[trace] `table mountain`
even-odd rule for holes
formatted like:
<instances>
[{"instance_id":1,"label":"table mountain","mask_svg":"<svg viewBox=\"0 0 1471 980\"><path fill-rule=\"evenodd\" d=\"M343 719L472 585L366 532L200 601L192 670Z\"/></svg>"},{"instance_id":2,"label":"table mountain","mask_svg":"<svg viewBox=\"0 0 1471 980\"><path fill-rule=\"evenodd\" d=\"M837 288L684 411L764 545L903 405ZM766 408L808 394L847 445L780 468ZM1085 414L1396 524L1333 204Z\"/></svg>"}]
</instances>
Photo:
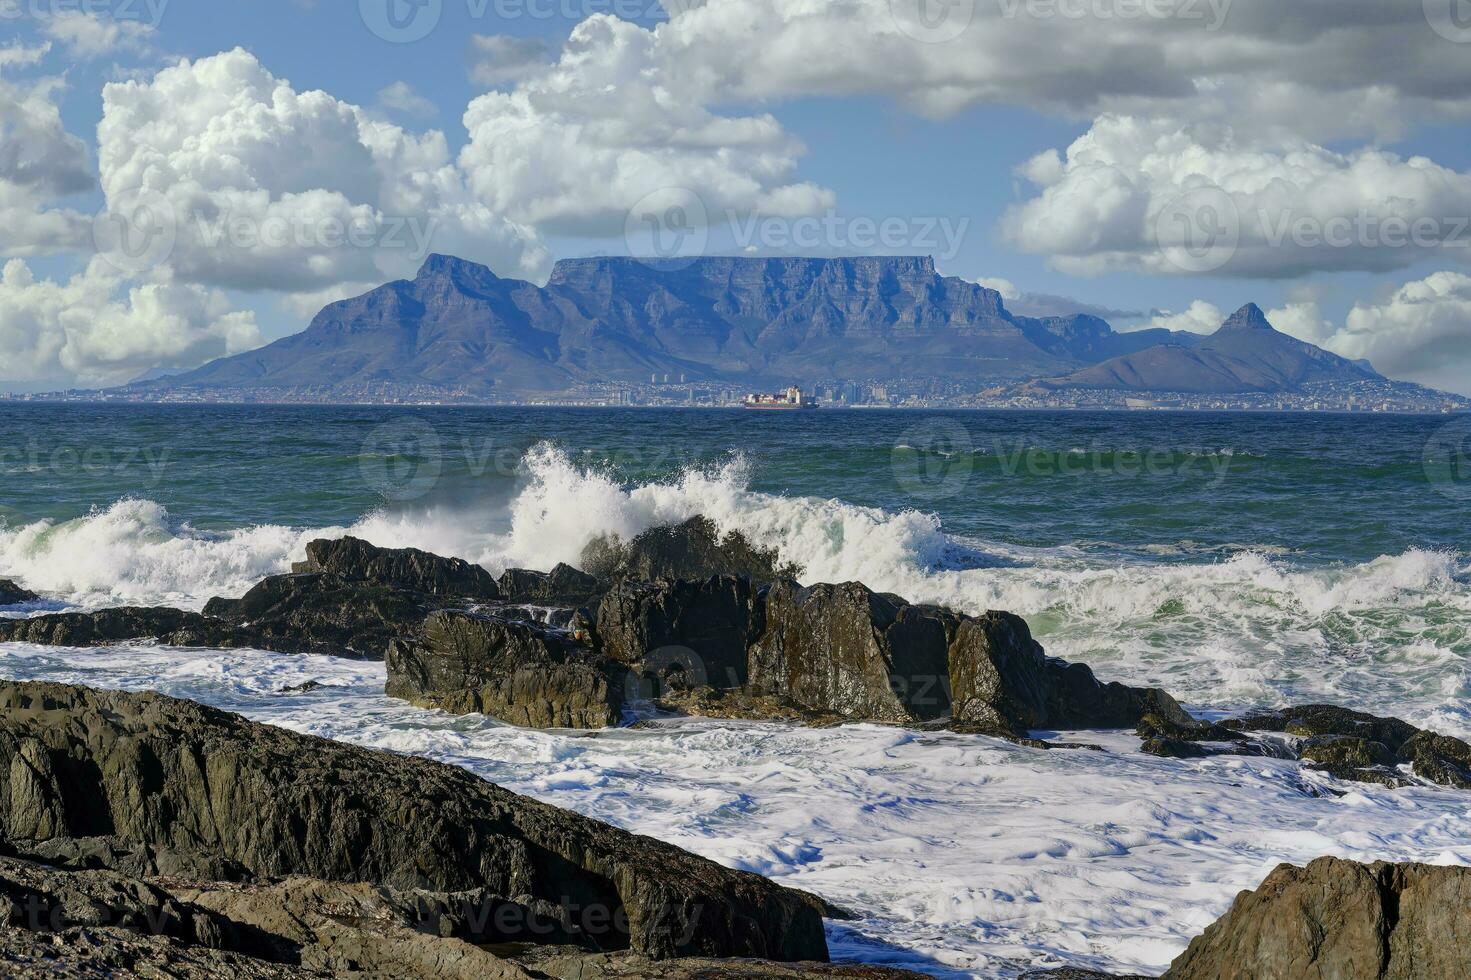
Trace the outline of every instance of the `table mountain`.
<instances>
[{"instance_id":1,"label":"table mountain","mask_svg":"<svg viewBox=\"0 0 1471 980\"><path fill-rule=\"evenodd\" d=\"M489 268L449 256L431 255L413 280L396 281L322 309L305 332L175 377L144 383L160 391L183 388L281 389L386 383L462 389L480 395L562 391L579 382L648 382L652 377L755 385L845 379L933 378L964 383L1014 381L1063 373L1166 341L1189 342L1163 330L1120 335L1094 316L1030 318L1010 314L996 291L955 277L940 277L929 257L811 258L705 258L686 265L620 257L560 261L545 287L496 276Z\"/></svg>"}]
</instances>

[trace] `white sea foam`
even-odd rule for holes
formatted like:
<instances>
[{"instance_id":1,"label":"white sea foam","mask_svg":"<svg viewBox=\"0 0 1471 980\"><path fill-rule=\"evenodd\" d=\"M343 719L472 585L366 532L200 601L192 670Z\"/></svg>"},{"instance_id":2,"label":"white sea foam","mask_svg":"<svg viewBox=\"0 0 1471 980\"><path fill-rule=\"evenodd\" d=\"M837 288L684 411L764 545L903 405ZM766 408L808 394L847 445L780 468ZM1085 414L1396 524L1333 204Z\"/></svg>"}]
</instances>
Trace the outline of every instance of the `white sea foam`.
<instances>
[{"instance_id":1,"label":"white sea foam","mask_svg":"<svg viewBox=\"0 0 1471 980\"><path fill-rule=\"evenodd\" d=\"M826 730L691 720L649 730L622 730L594 739L510 728L476 716L456 718L384 699L382 665L244 651L213 652L134 647L102 652L0 645L0 675L164 692L203 701L287 728L460 764L504 786L820 894L858 913L857 923L829 925L835 956L917 969L937 976L1012 977L1024 967L1072 965L1119 971L1158 972L1244 888L1254 887L1279 861L1302 863L1319 856L1471 864L1471 845L1464 832L1471 795L1438 787L1397 790L1338 782L1278 760L1235 758L1179 761L1142 755L1133 736L1092 733L1110 752L1034 750L983 738L858 725ZM327 686L307 693L279 694L281 688L315 679Z\"/></svg>"},{"instance_id":2,"label":"white sea foam","mask_svg":"<svg viewBox=\"0 0 1471 980\"><path fill-rule=\"evenodd\" d=\"M312 537L350 532L384 546L415 546L480 562L495 573L507 567L549 567L559 561L577 563L586 544L603 533L629 537L647 528L703 514L804 568L806 581L861 581L877 589L974 613L997 607L1023 614L1053 655L1088 662L1112 678L1160 684L1196 705L1233 706L1325 698L1437 724L1455 734L1471 734L1467 658L1471 651L1471 590L1460 557L1416 549L1361 564L1308 568L1284 555L1249 549L1182 562L1124 562L1084 548L1027 549L947 535L934 515L919 511L889 512L830 499L781 496L751 491L746 461L684 471L677 479L628 487L598 468L576 464L557 448L542 444L527 454L524 481L508 505L373 512L346 529L261 526L214 535L176 523L157 503L129 500L73 521L0 530L0 574L79 606L166 601L196 608L214 594L238 594L260 577L287 569Z\"/></svg>"}]
</instances>

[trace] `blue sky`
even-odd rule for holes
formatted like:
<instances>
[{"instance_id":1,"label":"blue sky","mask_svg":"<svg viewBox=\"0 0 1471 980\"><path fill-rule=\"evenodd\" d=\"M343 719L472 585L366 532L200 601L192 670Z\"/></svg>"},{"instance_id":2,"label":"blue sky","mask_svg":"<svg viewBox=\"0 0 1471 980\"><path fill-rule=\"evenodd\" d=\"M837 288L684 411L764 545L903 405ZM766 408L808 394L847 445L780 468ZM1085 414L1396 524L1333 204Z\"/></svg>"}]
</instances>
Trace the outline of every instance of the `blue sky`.
<instances>
[{"instance_id":1,"label":"blue sky","mask_svg":"<svg viewBox=\"0 0 1471 980\"><path fill-rule=\"evenodd\" d=\"M396 8L426 35L400 44L373 33L389 6L419 1L194 0L0 0L0 123L11 156L42 161L0 177L0 207L25 216L0 241L7 286L0 289L0 343L12 353L0 387L112 382L154 367L178 367L300 330L319 305L410 269L415 256L382 247L371 256L234 241L203 250L188 226L164 261L122 273L97 266L91 223L146 191L196 215L424 217L431 247L485 261L502 274L542 278L555 258L642 250L629 216L671 186L698 199L709 228L702 251L764 253L933 252L942 272L988 282L1021 311L1108 310L1121 330L1156 324L1201 331L1248 300L1272 311L1279 327L1405 378L1471 390L1471 278L1467 278L1471 215L1471 41L1433 8L1468 0L1303 0L1297 5L1238 0L682 0L670 18L651 0L433 0ZM1177 200L1197 201L1202 184L1228 198L1242 227L1229 255L1183 271L1154 231ZM1384 221L1422 222L1413 243L1383 242ZM932 37L912 17L919 12L964 18ZM886 222L905 230L876 243L863 232ZM1317 239L1341 219L1349 238L1327 246ZM1288 243L1262 240L1298 221Z\"/></svg>"}]
</instances>

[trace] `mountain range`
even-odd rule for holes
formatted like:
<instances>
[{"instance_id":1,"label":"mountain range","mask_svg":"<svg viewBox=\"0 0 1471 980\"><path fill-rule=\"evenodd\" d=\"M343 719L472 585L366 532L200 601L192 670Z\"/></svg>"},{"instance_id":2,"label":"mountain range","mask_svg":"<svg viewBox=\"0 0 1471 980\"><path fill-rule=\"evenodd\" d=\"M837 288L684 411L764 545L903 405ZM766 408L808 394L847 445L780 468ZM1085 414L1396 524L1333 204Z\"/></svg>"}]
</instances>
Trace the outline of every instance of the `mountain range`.
<instances>
[{"instance_id":1,"label":"mountain range","mask_svg":"<svg viewBox=\"0 0 1471 980\"><path fill-rule=\"evenodd\" d=\"M173 377L148 379L131 387L161 391L225 389L269 394L301 388L350 390L364 386L402 386L496 398L558 393L586 384L637 384L666 380L769 387L843 380L874 382L922 379L981 387L1030 382L1042 387L1191 392L1291 392L1312 381L1384 380L1371 369L1278 333L1254 304L1243 308L1210 337L1156 329L1117 333L1105 320L1086 315L1033 318L1010 313L998 292L960 278L940 276L928 257L798 258L708 258L674 263L630 258L593 258L559 261L546 286L500 277L484 266L446 255L431 255L413 280L396 281L325 307L303 332Z\"/></svg>"}]
</instances>

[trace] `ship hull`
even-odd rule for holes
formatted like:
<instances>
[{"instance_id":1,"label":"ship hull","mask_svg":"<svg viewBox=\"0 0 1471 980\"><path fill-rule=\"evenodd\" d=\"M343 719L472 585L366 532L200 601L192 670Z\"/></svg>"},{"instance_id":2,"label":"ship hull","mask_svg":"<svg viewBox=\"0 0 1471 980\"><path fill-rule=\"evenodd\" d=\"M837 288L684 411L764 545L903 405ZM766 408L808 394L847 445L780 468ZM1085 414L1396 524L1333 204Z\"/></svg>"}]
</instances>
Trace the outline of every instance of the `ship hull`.
<instances>
[{"instance_id":1,"label":"ship hull","mask_svg":"<svg viewBox=\"0 0 1471 980\"><path fill-rule=\"evenodd\" d=\"M744 410L749 411L782 412L799 412L803 411L816 410L819 406L810 404L800 405L757 405L747 404L742 406Z\"/></svg>"}]
</instances>

